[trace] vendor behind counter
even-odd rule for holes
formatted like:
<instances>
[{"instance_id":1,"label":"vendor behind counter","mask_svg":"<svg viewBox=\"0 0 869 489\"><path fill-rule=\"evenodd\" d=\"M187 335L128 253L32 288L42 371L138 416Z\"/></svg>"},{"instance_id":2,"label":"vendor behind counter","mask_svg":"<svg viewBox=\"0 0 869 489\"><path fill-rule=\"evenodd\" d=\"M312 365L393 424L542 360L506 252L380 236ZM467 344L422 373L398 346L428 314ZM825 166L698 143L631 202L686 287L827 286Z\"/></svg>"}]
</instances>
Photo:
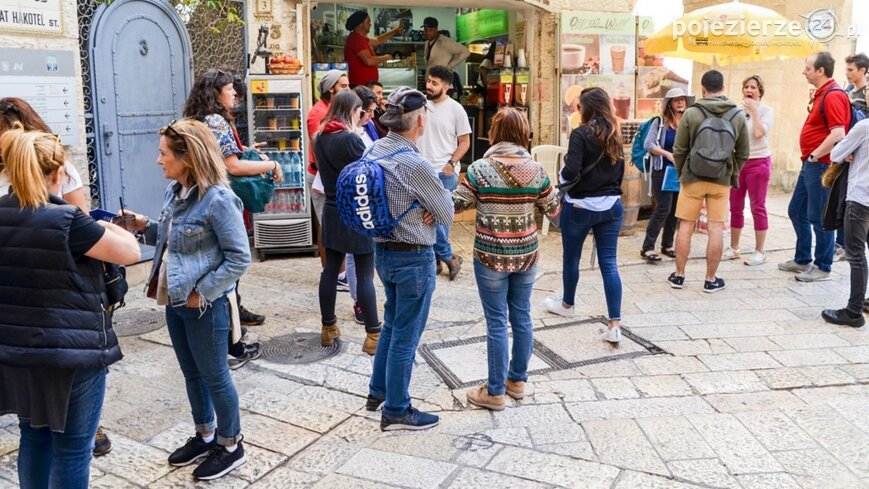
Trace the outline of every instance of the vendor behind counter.
<instances>
[{"instance_id":1,"label":"vendor behind counter","mask_svg":"<svg viewBox=\"0 0 869 489\"><path fill-rule=\"evenodd\" d=\"M399 23L399 25L391 30L374 38L369 38L368 33L371 28L371 19L366 10L360 10L353 13L346 21L345 27L350 33L345 41L344 50L345 60L348 64L348 74L351 87L363 85L379 79L378 66L393 58L388 54L378 56L373 49L383 44L406 29L404 23Z\"/></svg>"}]
</instances>

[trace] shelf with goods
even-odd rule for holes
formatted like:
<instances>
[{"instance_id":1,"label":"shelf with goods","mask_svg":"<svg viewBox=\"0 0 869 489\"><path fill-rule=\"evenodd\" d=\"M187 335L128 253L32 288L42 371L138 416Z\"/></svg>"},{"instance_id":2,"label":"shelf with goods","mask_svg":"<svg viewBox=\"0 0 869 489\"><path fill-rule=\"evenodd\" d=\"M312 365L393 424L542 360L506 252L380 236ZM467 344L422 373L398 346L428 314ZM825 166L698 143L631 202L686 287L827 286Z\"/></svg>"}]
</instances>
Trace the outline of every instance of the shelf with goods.
<instances>
[{"instance_id":1,"label":"shelf with goods","mask_svg":"<svg viewBox=\"0 0 869 489\"><path fill-rule=\"evenodd\" d=\"M254 231L254 246L260 254L306 252L314 252L309 190L305 182L308 154L305 122L306 112L300 103L305 97L305 76L287 75L252 75L249 80L248 100L249 114L249 144L253 147L257 145L266 158L277 163L284 180L276 186L270 203L266 205L264 211L253 215Z\"/></svg>"}]
</instances>

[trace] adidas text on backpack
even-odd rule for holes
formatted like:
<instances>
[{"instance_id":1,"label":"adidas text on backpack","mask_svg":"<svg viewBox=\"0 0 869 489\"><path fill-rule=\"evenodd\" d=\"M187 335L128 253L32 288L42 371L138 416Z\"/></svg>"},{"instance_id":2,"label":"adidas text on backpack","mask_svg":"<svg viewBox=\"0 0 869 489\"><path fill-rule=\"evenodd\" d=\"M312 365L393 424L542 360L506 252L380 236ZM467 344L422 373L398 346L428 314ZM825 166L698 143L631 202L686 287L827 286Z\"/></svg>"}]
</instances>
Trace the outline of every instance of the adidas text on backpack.
<instances>
[{"instance_id":1,"label":"adidas text on backpack","mask_svg":"<svg viewBox=\"0 0 869 489\"><path fill-rule=\"evenodd\" d=\"M687 163L691 172L698 177L709 180L717 180L728 177L729 166L735 149L736 139L736 134L731 121L741 110L735 106L720 116L714 115L698 103L693 106L701 110L706 117L700 125L692 142L692 146L688 154Z\"/></svg>"},{"instance_id":2,"label":"adidas text on backpack","mask_svg":"<svg viewBox=\"0 0 869 489\"><path fill-rule=\"evenodd\" d=\"M411 210L419 206L419 202L415 202L396 219L392 218L388 203L385 181L382 168L377 161L411 150L404 149L374 158L369 158L370 147L360 159L346 166L340 173L336 183L336 204L339 217L344 224L358 234L373 238L390 238L399 221Z\"/></svg>"}]
</instances>

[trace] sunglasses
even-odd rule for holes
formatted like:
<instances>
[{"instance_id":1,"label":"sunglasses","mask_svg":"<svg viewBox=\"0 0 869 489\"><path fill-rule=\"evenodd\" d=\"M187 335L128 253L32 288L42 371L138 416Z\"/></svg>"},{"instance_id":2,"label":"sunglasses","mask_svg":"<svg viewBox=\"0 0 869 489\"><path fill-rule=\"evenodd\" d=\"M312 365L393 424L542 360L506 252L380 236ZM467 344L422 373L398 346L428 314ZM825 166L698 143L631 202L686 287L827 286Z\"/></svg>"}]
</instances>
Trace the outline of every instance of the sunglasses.
<instances>
[{"instance_id":1,"label":"sunglasses","mask_svg":"<svg viewBox=\"0 0 869 489\"><path fill-rule=\"evenodd\" d=\"M0 113L13 112L17 112L17 108L13 105L9 103L5 102L0 102Z\"/></svg>"},{"instance_id":2,"label":"sunglasses","mask_svg":"<svg viewBox=\"0 0 869 489\"><path fill-rule=\"evenodd\" d=\"M173 126L173 125L179 121L174 120L166 126L160 129L159 132L160 135L166 135L171 136L180 140L183 146L181 149L182 153L187 151L187 143L185 135L178 132Z\"/></svg>"}]
</instances>

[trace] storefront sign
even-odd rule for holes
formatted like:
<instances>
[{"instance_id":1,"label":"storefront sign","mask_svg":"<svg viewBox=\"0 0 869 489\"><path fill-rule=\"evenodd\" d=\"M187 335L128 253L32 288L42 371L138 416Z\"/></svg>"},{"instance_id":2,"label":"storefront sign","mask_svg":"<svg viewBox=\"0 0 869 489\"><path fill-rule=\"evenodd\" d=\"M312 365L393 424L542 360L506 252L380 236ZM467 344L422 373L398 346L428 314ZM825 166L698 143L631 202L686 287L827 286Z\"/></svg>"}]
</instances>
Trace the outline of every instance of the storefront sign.
<instances>
[{"instance_id":1,"label":"storefront sign","mask_svg":"<svg viewBox=\"0 0 869 489\"><path fill-rule=\"evenodd\" d=\"M24 32L46 34L62 34L61 0L0 0L0 31Z\"/></svg>"},{"instance_id":2,"label":"storefront sign","mask_svg":"<svg viewBox=\"0 0 869 489\"><path fill-rule=\"evenodd\" d=\"M569 12L562 14L561 30L563 34L612 34L635 35L635 17L628 14L594 13L588 12Z\"/></svg>"},{"instance_id":3,"label":"storefront sign","mask_svg":"<svg viewBox=\"0 0 869 489\"><path fill-rule=\"evenodd\" d=\"M18 97L26 100L50 127L52 131L60 136L63 145L79 145L79 120L80 109L77 96L80 80L75 77L75 59L73 51L34 50L15 48L0 48L0 92L5 97Z\"/></svg>"},{"instance_id":4,"label":"storefront sign","mask_svg":"<svg viewBox=\"0 0 869 489\"><path fill-rule=\"evenodd\" d=\"M507 34L509 30L508 12L504 10L483 9L456 17L457 42L464 42L478 40Z\"/></svg>"}]
</instances>

